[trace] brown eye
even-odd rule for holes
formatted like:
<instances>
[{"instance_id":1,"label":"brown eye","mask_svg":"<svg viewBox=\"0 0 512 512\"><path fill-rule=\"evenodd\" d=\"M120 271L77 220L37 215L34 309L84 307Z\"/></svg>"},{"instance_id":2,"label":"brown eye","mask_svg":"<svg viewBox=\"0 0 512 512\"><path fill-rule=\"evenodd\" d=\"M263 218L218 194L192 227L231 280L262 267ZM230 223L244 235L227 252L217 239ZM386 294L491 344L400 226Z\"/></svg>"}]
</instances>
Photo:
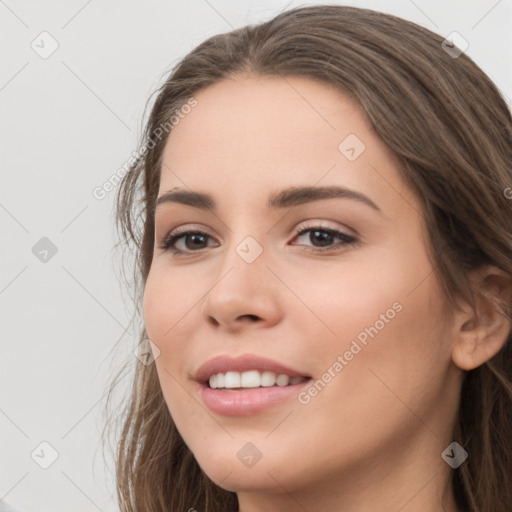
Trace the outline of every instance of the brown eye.
<instances>
[{"instance_id":1,"label":"brown eye","mask_svg":"<svg viewBox=\"0 0 512 512\"><path fill-rule=\"evenodd\" d=\"M174 232L167 236L161 245L161 249L172 252L176 254L186 254L192 252L196 252L207 247L207 241L212 238L206 233L198 231L184 231L179 233Z\"/></svg>"},{"instance_id":2,"label":"brown eye","mask_svg":"<svg viewBox=\"0 0 512 512\"><path fill-rule=\"evenodd\" d=\"M317 226L318 227L307 228L298 232L295 238L296 239L301 237L308 233L310 234L304 238L312 244L312 249L321 251L324 250L333 250L338 248L341 246L353 245L357 241L354 237L341 232L337 230L325 228ZM336 244L336 239L341 240Z\"/></svg>"}]
</instances>

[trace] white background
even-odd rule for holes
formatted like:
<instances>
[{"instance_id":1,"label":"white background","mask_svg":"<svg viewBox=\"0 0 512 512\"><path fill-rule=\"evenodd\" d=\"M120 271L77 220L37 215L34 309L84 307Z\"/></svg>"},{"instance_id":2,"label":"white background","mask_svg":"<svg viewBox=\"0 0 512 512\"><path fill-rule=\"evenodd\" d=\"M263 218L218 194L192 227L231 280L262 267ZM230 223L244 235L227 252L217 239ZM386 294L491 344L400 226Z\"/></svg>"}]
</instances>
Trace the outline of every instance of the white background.
<instances>
[{"instance_id":1,"label":"white background","mask_svg":"<svg viewBox=\"0 0 512 512\"><path fill-rule=\"evenodd\" d=\"M103 200L94 199L91 191L105 182L136 149L145 102L175 61L210 35L268 19L281 10L320 2L208 0L168 1L73 0L68 2L0 0L0 45L2 50L0 78L1 120L1 162L0 215L2 235L0 298L2 308L0 369L1 387L0 424L1 432L0 497L22 512L116 511L112 460L102 455L101 435L105 388L114 371L131 355L137 340L130 325L130 299L123 300L117 278L120 261L113 251L113 191ZM486 71L508 99L512 96L511 46L512 0L448 1L419 0L343 2L396 14L446 36L456 30L469 42L468 54ZM39 467L30 455L45 440L58 452L58 459L46 470ZM41 58L30 45L45 30L58 42L59 48L47 59ZM39 261L31 249L42 237L48 237L59 251L46 262ZM40 461L51 454L49 448L37 451Z\"/></svg>"}]
</instances>

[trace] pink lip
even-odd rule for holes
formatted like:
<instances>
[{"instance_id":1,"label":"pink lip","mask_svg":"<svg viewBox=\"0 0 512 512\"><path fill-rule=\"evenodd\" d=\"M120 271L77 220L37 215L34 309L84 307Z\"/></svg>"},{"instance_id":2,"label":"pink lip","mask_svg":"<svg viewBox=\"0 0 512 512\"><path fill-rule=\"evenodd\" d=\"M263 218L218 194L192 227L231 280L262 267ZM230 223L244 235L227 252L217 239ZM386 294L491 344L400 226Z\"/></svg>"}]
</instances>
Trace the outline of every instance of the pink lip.
<instances>
[{"instance_id":1,"label":"pink lip","mask_svg":"<svg viewBox=\"0 0 512 512\"><path fill-rule=\"evenodd\" d=\"M248 354L235 358L224 356L218 356L208 361L197 370L195 378L199 385L199 391L205 405L213 412L225 416L239 416L256 414L296 396L301 388L308 384L310 379L308 375L284 366L277 362L272 360ZM242 372L252 370L269 371L279 374L285 374L291 377L308 377L308 380L298 384L280 387L276 386L265 388L243 389L239 390L217 389L210 388L207 382L210 376L231 371Z\"/></svg>"},{"instance_id":2,"label":"pink lip","mask_svg":"<svg viewBox=\"0 0 512 512\"><path fill-rule=\"evenodd\" d=\"M265 388L258 388L243 390L226 390L212 389L202 383L200 386L200 393L204 404L214 413L225 416L246 416L256 414L296 396L301 388L308 384L309 380L299 384L281 387L276 386Z\"/></svg>"}]
</instances>

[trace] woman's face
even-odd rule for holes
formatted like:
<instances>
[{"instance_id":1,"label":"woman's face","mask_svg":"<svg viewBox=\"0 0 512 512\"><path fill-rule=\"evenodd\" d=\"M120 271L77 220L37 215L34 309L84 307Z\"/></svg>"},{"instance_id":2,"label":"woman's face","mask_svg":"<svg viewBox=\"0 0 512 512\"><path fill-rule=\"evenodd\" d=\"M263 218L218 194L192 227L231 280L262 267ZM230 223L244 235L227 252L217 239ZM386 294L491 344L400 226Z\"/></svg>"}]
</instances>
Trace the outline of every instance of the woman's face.
<instances>
[{"instance_id":1,"label":"woman's face","mask_svg":"<svg viewBox=\"0 0 512 512\"><path fill-rule=\"evenodd\" d=\"M373 131L369 120L354 100L326 84L299 77L274 78L243 75L217 83L196 94L197 105L174 128L165 147L155 224L156 230L154 257L145 290L144 311L148 336L161 352L155 363L166 403L179 431L205 473L221 487L243 493L266 490L301 493L312 484L329 487L333 480L351 482L360 493L370 475L402 473L401 483L414 476L413 467L427 467L430 476L442 461L441 452L451 442L450 431L457 412L459 373L451 361L454 322L426 250L420 203L401 177L394 156Z\"/></svg>"}]
</instances>

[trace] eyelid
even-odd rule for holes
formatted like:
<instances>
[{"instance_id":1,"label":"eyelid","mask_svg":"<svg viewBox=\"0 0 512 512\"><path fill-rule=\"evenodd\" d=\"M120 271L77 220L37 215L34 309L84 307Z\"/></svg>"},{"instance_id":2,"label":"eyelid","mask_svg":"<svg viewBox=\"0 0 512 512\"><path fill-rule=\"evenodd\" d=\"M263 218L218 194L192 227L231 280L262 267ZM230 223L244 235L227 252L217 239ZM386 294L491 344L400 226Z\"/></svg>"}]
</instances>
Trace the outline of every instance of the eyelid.
<instances>
[{"instance_id":1,"label":"eyelid","mask_svg":"<svg viewBox=\"0 0 512 512\"><path fill-rule=\"evenodd\" d=\"M349 231L345 235L350 236L359 237L359 233L355 230L345 225L337 223L334 223L334 221L329 221L317 219L313 219L311 220L303 221L293 230L296 232L301 231L305 229L312 228L318 228L330 230L334 230L338 231L343 230Z\"/></svg>"},{"instance_id":2,"label":"eyelid","mask_svg":"<svg viewBox=\"0 0 512 512\"><path fill-rule=\"evenodd\" d=\"M167 243L170 239L179 237L181 235L187 234L191 232L199 232L206 235L211 239L216 240L216 239L209 231L207 227L206 229L203 225L191 223L193 224L183 224L169 230L161 237L159 245L160 249L165 251ZM198 251L190 251L193 252L200 252Z\"/></svg>"},{"instance_id":3,"label":"eyelid","mask_svg":"<svg viewBox=\"0 0 512 512\"><path fill-rule=\"evenodd\" d=\"M331 253L338 253L351 247L358 246L362 243L359 235L349 233L354 231L347 227L340 228L329 225L324 220L320 221L312 221L307 221L305 225L301 225L296 228L292 242L298 238L305 235L308 232L322 231L341 240L341 242L335 243L328 247L319 247L306 245L302 244L292 243L288 245L297 246L303 246L307 248L307 250L313 253L322 253L326 254Z\"/></svg>"},{"instance_id":4,"label":"eyelid","mask_svg":"<svg viewBox=\"0 0 512 512\"><path fill-rule=\"evenodd\" d=\"M167 236L172 233L173 234L177 234L186 232L191 231L199 231L204 232L212 236L208 231L210 231L206 227L200 224L189 223L191 224L186 223L173 228L167 232L166 236Z\"/></svg>"},{"instance_id":5,"label":"eyelid","mask_svg":"<svg viewBox=\"0 0 512 512\"><path fill-rule=\"evenodd\" d=\"M322 231L329 234L340 240L340 242L334 243L327 247L322 247L310 246L306 244L296 244L292 243L288 245L304 246L308 252L327 255L332 253L337 254L341 251L346 250L355 246L359 246L361 242L358 236L350 235L339 229L326 225L324 221L320 221L314 222L310 221L313 225L296 227L292 241L310 231ZM163 252L167 252L177 258L203 254L206 249L213 247L203 247L196 250L184 250L176 249L176 242L185 236L196 234L203 235L210 240L215 240L213 236L201 229L194 229L189 225L182 225L170 231L161 241L159 247Z\"/></svg>"},{"instance_id":6,"label":"eyelid","mask_svg":"<svg viewBox=\"0 0 512 512\"><path fill-rule=\"evenodd\" d=\"M312 220L302 221L293 231L294 238L302 231L309 228L310 229L317 228L329 230L336 230L345 229L353 233L344 233L348 236L352 236L359 237L359 233L355 230L344 226L340 228L336 226L332 226L324 220L316 220ZM191 223L192 224L182 224L166 232L166 233L162 238L164 241L168 239L172 236L174 236L192 231L200 231L212 238L215 238L203 225Z\"/></svg>"}]
</instances>

